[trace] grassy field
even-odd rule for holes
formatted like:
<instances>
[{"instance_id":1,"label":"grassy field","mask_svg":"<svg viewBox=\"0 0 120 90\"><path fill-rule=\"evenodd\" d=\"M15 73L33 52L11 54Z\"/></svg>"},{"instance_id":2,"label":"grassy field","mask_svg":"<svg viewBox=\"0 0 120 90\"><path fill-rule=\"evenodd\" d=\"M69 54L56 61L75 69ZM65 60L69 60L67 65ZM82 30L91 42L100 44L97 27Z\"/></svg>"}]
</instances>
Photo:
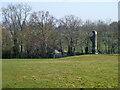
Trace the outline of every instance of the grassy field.
<instances>
[{"instance_id":1,"label":"grassy field","mask_svg":"<svg viewBox=\"0 0 120 90\"><path fill-rule=\"evenodd\" d=\"M56 59L7 59L3 59L2 64L2 75L3 83L2 87L5 88L117 88L118 86L118 56L116 55L81 55L83 56L78 56L68 57Z\"/></svg>"}]
</instances>

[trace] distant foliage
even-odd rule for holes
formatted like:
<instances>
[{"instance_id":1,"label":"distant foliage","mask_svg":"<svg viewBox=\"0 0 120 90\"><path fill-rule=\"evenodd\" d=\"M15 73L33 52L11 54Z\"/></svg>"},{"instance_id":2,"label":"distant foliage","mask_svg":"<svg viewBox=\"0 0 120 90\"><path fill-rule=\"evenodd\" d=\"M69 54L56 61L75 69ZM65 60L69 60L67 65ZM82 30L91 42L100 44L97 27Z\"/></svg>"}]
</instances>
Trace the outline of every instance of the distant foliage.
<instances>
[{"instance_id":1,"label":"distant foliage","mask_svg":"<svg viewBox=\"0 0 120 90\"><path fill-rule=\"evenodd\" d=\"M92 51L92 44L89 38L92 34L92 30L96 30L98 33L98 53L103 54L117 54L118 52L118 27L120 27L119 23L117 22L110 22L110 21L107 23L100 20L96 22L91 22L90 20L82 21L80 18L73 15L69 15L64 17L60 19L57 19L50 15L48 11L47 12L41 11L35 12L31 12L31 6L22 4L12 5L12 4L5 8L2 8L2 36L2 50L3 58L53 58L54 53L53 53L55 49L60 51L63 56L66 50L66 52L68 56L76 55L80 55L86 53L86 46L88 51L87 53L91 53Z\"/></svg>"}]
</instances>

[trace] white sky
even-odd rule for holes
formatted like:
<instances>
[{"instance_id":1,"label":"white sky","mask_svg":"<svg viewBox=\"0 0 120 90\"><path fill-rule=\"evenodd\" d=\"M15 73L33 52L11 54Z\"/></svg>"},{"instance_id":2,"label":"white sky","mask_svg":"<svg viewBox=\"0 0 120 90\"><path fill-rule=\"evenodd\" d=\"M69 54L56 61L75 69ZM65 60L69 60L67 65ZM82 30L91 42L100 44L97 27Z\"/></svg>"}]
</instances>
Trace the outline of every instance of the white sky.
<instances>
[{"instance_id":1,"label":"white sky","mask_svg":"<svg viewBox=\"0 0 120 90\"><path fill-rule=\"evenodd\" d=\"M66 15L71 15L71 14L76 16L80 18L84 21L90 19L88 20L94 21L99 20L106 21L110 19L112 20L110 21L118 21L118 1L120 0L1 0L0 2L0 6L5 7L9 4L11 3L13 4L23 2L21 3L26 3L31 6L33 10L31 11L37 11L41 10L45 11L49 11L51 15L52 15L57 18L61 18L65 16Z\"/></svg>"},{"instance_id":2,"label":"white sky","mask_svg":"<svg viewBox=\"0 0 120 90\"><path fill-rule=\"evenodd\" d=\"M1 2L118 2L120 0L1 0Z\"/></svg>"}]
</instances>

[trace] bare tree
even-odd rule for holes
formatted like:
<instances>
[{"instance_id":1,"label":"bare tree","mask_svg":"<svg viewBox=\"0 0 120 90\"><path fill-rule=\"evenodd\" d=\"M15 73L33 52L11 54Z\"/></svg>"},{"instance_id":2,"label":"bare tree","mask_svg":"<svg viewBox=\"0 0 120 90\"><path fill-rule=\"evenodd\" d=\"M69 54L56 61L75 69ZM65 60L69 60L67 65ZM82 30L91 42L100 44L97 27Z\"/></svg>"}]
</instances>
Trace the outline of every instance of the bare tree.
<instances>
[{"instance_id":1,"label":"bare tree","mask_svg":"<svg viewBox=\"0 0 120 90\"><path fill-rule=\"evenodd\" d=\"M35 25L35 27L34 28L38 30L38 32L41 43L40 46L41 44L41 51L42 57L46 57L48 52L49 43L48 43L50 39L51 33L52 30L55 23L53 22L55 21L54 17L50 15L48 11L47 12L41 11L37 12L33 12L31 16L31 19L30 19L33 26Z\"/></svg>"},{"instance_id":2,"label":"bare tree","mask_svg":"<svg viewBox=\"0 0 120 90\"><path fill-rule=\"evenodd\" d=\"M78 40L77 36L76 36L78 32L78 27L80 27L82 23L81 19L79 19L79 18L72 15L68 16L66 16L62 19L61 20L62 25L65 27L65 37L68 48L68 55L73 55L75 50L74 46L75 47L76 40Z\"/></svg>"},{"instance_id":3,"label":"bare tree","mask_svg":"<svg viewBox=\"0 0 120 90\"><path fill-rule=\"evenodd\" d=\"M18 45L19 47L17 39L17 34L18 30L21 30L21 32L24 28L27 22L27 18L30 12L31 8L31 7L27 5L21 4L13 5L11 4L9 5L5 8L6 7L2 8L3 21L1 22L3 22L2 25L8 29L6 30L9 30L12 36L14 43L14 51L16 54L19 50L17 49L19 49ZM22 53L22 39L19 44L21 45L21 50L20 50Z\"/></svg>"}]
</instances>

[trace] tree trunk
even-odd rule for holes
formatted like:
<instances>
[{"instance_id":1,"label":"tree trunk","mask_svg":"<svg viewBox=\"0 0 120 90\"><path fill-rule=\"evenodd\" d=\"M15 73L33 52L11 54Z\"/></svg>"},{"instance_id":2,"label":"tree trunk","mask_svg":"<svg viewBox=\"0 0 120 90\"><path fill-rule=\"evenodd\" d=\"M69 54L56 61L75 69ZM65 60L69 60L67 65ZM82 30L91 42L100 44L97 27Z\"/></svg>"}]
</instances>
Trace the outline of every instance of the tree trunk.
<instances>
[{"instance_id":1,"label":"tree trunk","mask_svg":"<svg viewBox=\"0 0 120 90\"><path fill-rule=\"evenodd\" d=\"M19 50L17 42L17 40L14 36L14 41L13 39L14 43L14 48L13 49L14 53L14 57L17 57Z\"/></svg>"}]
</instances>

